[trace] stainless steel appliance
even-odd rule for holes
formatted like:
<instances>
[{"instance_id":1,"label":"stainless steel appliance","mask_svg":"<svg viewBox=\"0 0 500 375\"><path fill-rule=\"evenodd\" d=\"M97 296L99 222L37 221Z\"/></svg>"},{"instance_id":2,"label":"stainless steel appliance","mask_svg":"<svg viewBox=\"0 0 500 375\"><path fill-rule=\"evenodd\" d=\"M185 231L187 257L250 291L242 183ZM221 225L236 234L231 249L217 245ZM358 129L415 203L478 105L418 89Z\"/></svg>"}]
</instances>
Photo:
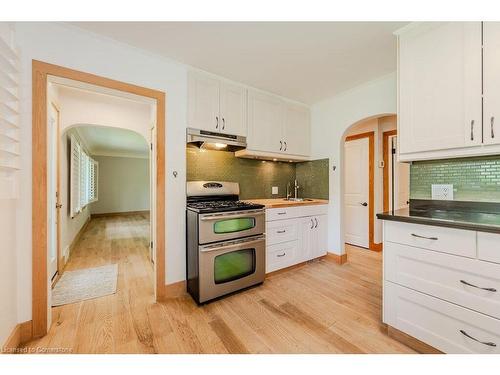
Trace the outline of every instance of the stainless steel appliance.
<instances>
[{"instance_id":1,"label":"stainless steel appliance","mask_svg":"<svg viewBox=\"0 0 500 375\"><path fill-rule=\"evenodd\" d=\"M239 201L239 183L228 182L192 181L187 184L187 289L196 302L200 304L219 297L263 282L265 275L265 206Z\"/></svg>"},{"instance_id":2,"label":"stainless steel appliance","mask_svg":"<svg viewBox=\"0 0 500 375\"><path fill-rule=\"evenodd\" d=\"M246 148L247 144L246 141L246 137L242 136L228 134L196 129L188 127L186 141L188 145L193 145L202 148L215 150L230 151L232 152Z\"/></svg>"}]
</instances>

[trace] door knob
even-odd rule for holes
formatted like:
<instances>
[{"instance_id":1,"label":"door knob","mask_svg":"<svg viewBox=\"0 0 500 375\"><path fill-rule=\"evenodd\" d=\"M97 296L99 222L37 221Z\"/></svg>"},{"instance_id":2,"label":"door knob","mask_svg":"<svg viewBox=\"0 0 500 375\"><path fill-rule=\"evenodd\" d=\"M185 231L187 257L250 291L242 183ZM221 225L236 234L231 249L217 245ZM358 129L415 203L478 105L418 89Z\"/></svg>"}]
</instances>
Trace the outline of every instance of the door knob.
<instances>
[{"instance_id":1,"label":"door knob","mask_svg":"<svg viewBox=\"0 0 500 375\"><path fill-rule=\"evenodd\" d=\"M365 207L369 205L368 204L367 202L362 202L364 203L360 203L361 205Z\"/></svg>"}]
</instances>

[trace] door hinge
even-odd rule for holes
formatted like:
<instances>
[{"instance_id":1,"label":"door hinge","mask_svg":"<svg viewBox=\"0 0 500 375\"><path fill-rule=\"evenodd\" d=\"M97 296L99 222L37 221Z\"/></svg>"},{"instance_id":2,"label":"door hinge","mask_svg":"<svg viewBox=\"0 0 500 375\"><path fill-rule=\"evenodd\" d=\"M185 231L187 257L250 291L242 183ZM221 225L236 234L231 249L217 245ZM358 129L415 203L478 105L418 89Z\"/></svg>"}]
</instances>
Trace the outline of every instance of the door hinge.
<instances>
[{"instance_id":1,"label":"door hinge","mask_svg":"<svg viewBox=\"0 0 500 375\"><path fill-rule=\"evenodd\" d=\"M153 241L151 241L150 244L150 248L153 248Z\"/></svg>"},{"instance_id":2,"label":"door hinge","mask_svg":"<svg viewBox=\"0 0 500 375\"><path fill-rule=\"evenodd\" d=\"M396 154L396 149L394 148L392 148L392 154Z\"/></svg>"},{"instance_id":3,"label":"door hinge","mask_svg":"<svg viewBox=\"0 0 500 375\"><path fill-rule=\"evenodd\" d=\"M150 143L151 152L153 149L153 145L154 144Z\"/></svg>"}]
</instances>

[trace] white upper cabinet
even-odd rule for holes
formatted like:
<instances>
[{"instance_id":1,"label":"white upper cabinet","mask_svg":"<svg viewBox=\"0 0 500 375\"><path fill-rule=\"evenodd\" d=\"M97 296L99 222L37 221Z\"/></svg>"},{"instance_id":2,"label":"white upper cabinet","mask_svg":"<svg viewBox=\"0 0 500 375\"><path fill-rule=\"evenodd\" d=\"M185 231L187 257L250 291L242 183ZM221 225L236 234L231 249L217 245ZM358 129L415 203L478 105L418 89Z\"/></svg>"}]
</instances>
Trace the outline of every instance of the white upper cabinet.
<instances>
[{"instance_id":1,"label":"white upper cabinet","mask_svg":"<svg viewBox=\"0 0 500 375\"><path fill-rule=\"evenodd\" d=\"M192 128L201 129L216 132L218 132L221 121L219 117L219 93L220 89L219 81L215 79L205 75L190 72L188 76L188 126Z\"/></svg>"},{"instance_id":2,"label":"white upper cabinet","mask_svg":"<svg viewBox=\"0 0 500 375\"><path fill-rule=\"evenodd\" d=\"M284 120L284 110L283 103L276 97L255 91L249 90L248 97L248 135L247 142L248 148L256 151L271 152L277 153L282 151L284 147L282 136Z\"/></svg>"},{"instance_id":3,"label":"white upper cabinet","mask_svg":"<svg viewBox=\"0 0 500 375\"><path fill-rule=\"evenodd\" d=\"M481 53L481 22L448 22L446 23L423 23L412 27L399 34L398 78L399 82L399 142L400 160L414 160L445 156L459 156L456 149L482 144ZM442 152L449 149L449 155L428 153L434 151Z\"/></svg>"},{"instance_id":4,"label":"white upper cabinet","mask_svg":"<svg viewBox=\"0 0 500 375\"><path fill-rule=\"evenodd\" d=\"M310 153L310 114L309 109L298 105L288 104L285 109L285 123L283 137L285 144L285 152L290 154L297 155L308 156Z\"/></svg>"},{"instance_id":5,"label":"white upper cabinet","mask_svg":"<svg viewBox=\"0 0 500 375\"><path fill-rule=\"evenodd\" d=\"M483 22L483 63L484 113L484 124L483 128L485 144L500 144L500 22Z\"/></svg>"},{"instance_id":6,"label":"white upper cabinet","mask_svg":"<svg viewBox=\"0 0 500 375\"><path fill-rule=\"evenodd\" d=\"M246 88L225 82L201 73L194 72L190 72L188 76L188 126L192 128L199 129L228 134L246 136L247 132L246 110Z\"/></svg>"},{"instance_id":7,"label":"white upper cabinet","mask_svg":"<svg viewBox=\"0 0 500 375\"><path fill-rule=\"evenodd\" d=\"M248 95L248 136L247 140L248 146L246 150L238 151L236 155L242 157L256 157L266 159L291 160L307 160L310 154L310 112L307 107L285 101L275 96L257 91L249 90Z\"/></svg>"}]
</instances>

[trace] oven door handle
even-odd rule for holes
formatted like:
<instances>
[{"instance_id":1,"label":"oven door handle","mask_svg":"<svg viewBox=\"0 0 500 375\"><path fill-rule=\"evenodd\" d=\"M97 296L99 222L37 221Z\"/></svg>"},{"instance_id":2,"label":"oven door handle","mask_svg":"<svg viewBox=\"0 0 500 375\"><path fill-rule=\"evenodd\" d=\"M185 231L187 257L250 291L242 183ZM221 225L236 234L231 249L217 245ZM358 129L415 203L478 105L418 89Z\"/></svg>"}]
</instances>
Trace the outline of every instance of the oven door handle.
<instances>
[{"instance_id":1,"label":"oven door handle","mask_svg":"<svg viewBox=\"0 0 500 375\"><path fill-rule=\"evenodd\" d=\"M205 248L201 248L200 251L205 253L206 252L218 251L225 250L233 248L237 248L239 247L244 248L255 243L261 242L264 241L265 237L261 237L256 239L248 241L244 241L221 246Z\"/></svg>"},{"instance_id":2,"label":"oven door handle","mask_svg":"<svg viewBox=\"0 0 500 375\"><path fill-rule=\"evenodd\" d=\"M241 212L223 215L213 215L200 217L200 221L205 221L222 220L236 218L240 218L255 217L264 215L264 211L260 211L258 212L252 211L254 212L248 212L243 213Z\"/></svg>"}]
</instances>

